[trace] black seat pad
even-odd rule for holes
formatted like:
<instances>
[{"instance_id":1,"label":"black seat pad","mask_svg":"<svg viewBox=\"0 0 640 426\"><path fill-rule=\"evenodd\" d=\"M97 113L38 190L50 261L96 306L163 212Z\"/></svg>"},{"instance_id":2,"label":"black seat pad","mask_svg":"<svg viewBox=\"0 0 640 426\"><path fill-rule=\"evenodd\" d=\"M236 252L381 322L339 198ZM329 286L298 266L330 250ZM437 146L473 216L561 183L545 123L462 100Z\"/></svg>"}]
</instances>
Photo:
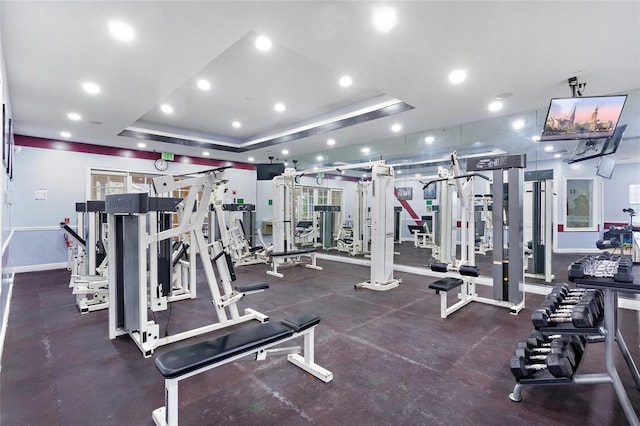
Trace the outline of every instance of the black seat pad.
<instances>
[{"instance_id":1,"label":"black seat pad","mask_svg":"<svg viewBox=\"0 0 640 426\"><path fill-rule=\"evenodd\" d=\"M303 248L305 249L300 249L292 250L284 252L275 252L270 254L275 257L282 256L293 256L301 254L305 254L310 253L317 252L317 248Z\"/></svg>"},{"instance_id":2,"label":"black seat pad","mask_svg":"<svg viewBox=\"0 0 640 426\"><path fill-rule=\"evenodd\" d=\"M244 328L224 336L173 350L162 354L155 358L155 366L165 378L174 378L187 373L245 352L249 352L259 347L291 336L293 332L290 328L278 323L266 323L253 327Z\"/></svg>"},{"instance_id":3,"label":"black seat pad","mask_svg":"<svg viewBox=\"0 0 640 426\"><path fill-rule=\"evenodd\" d=\"M430 288L440 291L448 291L453 289L463 284L463 280L458 278L452 277L445 277L434 282L429 285L429 289Z\"/></svg>"}]
</instances>

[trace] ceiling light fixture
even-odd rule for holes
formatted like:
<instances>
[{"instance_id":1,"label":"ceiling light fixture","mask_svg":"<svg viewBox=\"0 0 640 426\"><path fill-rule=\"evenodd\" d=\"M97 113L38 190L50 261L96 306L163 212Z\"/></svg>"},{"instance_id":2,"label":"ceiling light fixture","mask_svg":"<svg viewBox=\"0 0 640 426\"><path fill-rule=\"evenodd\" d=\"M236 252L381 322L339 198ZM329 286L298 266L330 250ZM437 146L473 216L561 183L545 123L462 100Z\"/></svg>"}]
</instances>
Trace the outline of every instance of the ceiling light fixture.
<instances>
[{"instance_id":1,"label":"ceiling light fixture","mask_svg":"<svg viewBox=\"0 0 640 426\"><path fill-rule=\"evenodd\" d=\"M71 112L67 114L67 116L70 120L75 121L80 121L82 118L80 114L73 112Z\"/></svg>"},{"instance_id":2,"label":"ceiling light fixture","mask_svg":"<svg viewBox=\"0 0 640 426\"><path fill-rule=\"evenodd\" d=\"M238 121L234 121L233 120L232 125L235 128L239 128L241 127L241 123Z\"/></svg>"},{"instance_id":3,"label":"ceiling light fixture","mask_svg":"<svg viewBox=\"0 0 640 426\"><path fill-rule=\"evenodd\" d=\"M554 156L554 158L560 158L562 155L558 153L557 152Z\"/></svg>"},{"instance_id":4,"label":"ceiling light fixture","mask_svg":"<svg viewBox=\"0 0 640 426\"><path fill-rule=\"evenodd\" d=\"M396 26L397 22L397 16L396 11L394 8L387 6L380 6L373 9L373 19L372 19L374 27L379 31L383 33L388 33Z\"/></svg>"},{"instance_id":5,"label":"ceiling light fixture","mask_svg":"<svg viewBox=\"0 0 640 426\"><path fill-rule=\"evenodd\" d=\"M339 80L339 84L343 87L349 87L352 85L353 81L351 77L347 75L343 75Z\"/></svg>"},{"instance_id":6,"label":"ceiling light fixture","mask_svg":"<svg viewBox=\"0 0 640 426\"><path fill-rule=\"evenodd\" d=\"M489 111L494 112L496 112L502 109L503 108L503 104L500 100L496 100L492 102L488 105L488 107Z\"/></svg>"},{"instance_id":7,"label":"ceiling light fixture","mask_svg":"<svg viewBox=\"0 0 640 426\"><path fill-rule=\"evenodd\" d=\"M323 156L321 155L319 155L316 157L317 161L321 161L323 160Z\"/></svg>"},{"instance_id":8,"label":"ceiling light fixture","mask_svg":"<svg viewBox=\"0 0 640 426\"><path fill-rule=\"evenodd\" d=\"M286 110L286 106L283 103L279 102L274 105L274 109L278 112L282 112Z\"/></svg>"},{"instance_id":9,"label":"ceiling light fixture","mask_svg":"<svg viewBox=\"0 0 640 426\"><path fill-rule=\"evenodd\" d=\"M363 152L361 153L368 154L370 151L371 150L367 147L363 147L361 151Z\"/></svg>"},{"instance_id":10,"label":"ceiling light fixture","mask_svg":"<svg viewBox=\"0 0 640 426\"><path fill-rule=\"evenodd\" d=\"M525 121L521 119L517 119L519 120L514 121L512 125L513 129L518 130L522 129L525 125Z\"/></svg>"},{"instance_id":11,"label":"ceiling light fixture","mask_svg":"<svg viewBox=\"0 0 640 426\"><path fill-rule=\"evenodd\" d=\"M400 132L398 131L402 130L402 126L400 124L396 123L391 126L391 130L394 132Z\"/></svg>"},{"instance_id":12,"label":"ceiling light fixture","mask_svg":"<svg viewBox=\"0 0 640 426\"><path fill-rule=\"evenodd\" d=\"M553 151L554 147L552 145L548 145L544 147L544 151L547 152Z\"/></svg>"},{"instance_id":13,"label":"ceiling light fixture","mask_svg":"<svg viewBox=\"0 0 640 426\"><path fill-rule=\"evenodd\" d=\"M201 154L204 156L209 156L210 155L209 152L205 151Z\"/></svg>"},{"instance_id":14,"label":"ceiling light fixture","mask_svg":"<svg viewBox=\"0 0 640 426\"><path fill-rule=\"evenodd\" d=\"M424 137L424 142L427 144L431 144L435 141L435 137L431 135Z\"/></svg>"},{"instance_id":15,"label":"ceiling light fixture","mask_svg":"<svg viewBox=\"0 0 640 426\"><path fill-rule=\"evenodd\" d=\"M88 93L93 95L98 94L102 91L101 90L100 86L93 82L83 82L82 85L83 90Z\"/></svg>"},{"instance_id":16,"label":"ceiling light fixture","mask_svg":"<svg viewBox=\"0 0 640 426\"><path fill-rule=\"evenodd\" d=\"M247 161L252 162L256 161L255 160L254 157L249 157L248 156Z\"/></svg>"},{"instance_id":17,"label":"ceiling light fixture","mask_svg":"<svg viewBox=\"0 0 640 426\"><path fill-rule=\"evenodd\" d=\"M60 134L61 137L67 138L71 137L71 133L67 131L61 131Z\"/></svg>"},{"instance_id":18,"label":"ceiling light fixture","mask_svg":"<svg viewBox=\"0 0 640 426\"><path fill-rule=\"evenodd\" d=\"M197 87L201 90L206 91L210 90L211 86L211 85L209 81L204 79L200 79L197 83Z\"/></svg>"},{"instance_id":19,"label":"ceiling light fixture","mask_svg":"<svg viewBox=\"0 0 640 426\"><path fill-rule=\"evenodd\" d=\"M272 42L271 41L268 37L264 36L258 36L255 41L255 45L258 50L263 51L265 52L270 50L272 46Z\"/></svg>"},{"instance_id":20,"label":"ceiling light fixture","mask_svg":"<svg viewBox=\"0 0 640 426\"><path fill-rule=\"evenodd\" d=\"M336 141L333 139L328 139L327 142L327 144L331 146L335 145Z\"/></svg>"},{"instance_id":21,"label":"ceiling light fixture","mask_svg":"<svg viewBox=\"0 0 640 426\"><path fill-rule=\"evenodd\" d=\"M147 146L146 143L142 142L139 142L137 145L138 148L145 148Z\"/></svg>"},{"instance_id":22,"label":"ceiling light fixture","mask_svg":"<svg viewBox=\"0 0 640 426\"><path fill-rule=\"evenodd\" d=\"M280 152L284 155L288 155L289 154L289 150L288 149L284 149Z\"/></svg>"},{"instance_id":23,"label":"ceiling light fixture","mask_svg":"<svg viewBox=\"0 0 640 426\"><path fill-rule=\"evenodd\" d=\"M467 75L465 70L460 69L452 71L449 75L449 81L453 84L457 84L461 83L465 80Z\"/></svg>"},{"instance_id":24,"label":"ceiling light fixture","mask_svg":"<svg viewBox=\"0 0 640 426\"><path fill-rule=\"evenodd\" d=\"M396 174L402 174L402 170L398 170L397 169Z\"/></svg>"},{"instance_id":25,"label":"ceiling light fixture","mask_svg":"<svg viewBox=\"0 0 640 426\"><path fill-rule=\"evenodd\" d=\"M541 140L539 139L541 139L539 135L536 135L531 138L533 142L534 141L537 142Z\"/></svg>"},{"instance_id":26,"label":"ceiling light fixture","mask_svg":"<svg viewBox=\"0 0 640 426\"><path fill-rule=\"evenodd\" d=\"M124 22L120 21L112 21L108 23L109 34L110 33L112 37L119 41L124 42L129 42L133 40L135 35L132 27L128 24Z\"/></svg>"},{"instance_id":27,"label":"ceiling light fixture","mask_svg":"<svg viewBox=\"0 0 640 426\"><path fill-rule=\"evenodd\" d=\"M172 114L174 110L172 106L168 104L162 104L160 107L161 111L166 114Z\"/></svg>"}]
</instances>

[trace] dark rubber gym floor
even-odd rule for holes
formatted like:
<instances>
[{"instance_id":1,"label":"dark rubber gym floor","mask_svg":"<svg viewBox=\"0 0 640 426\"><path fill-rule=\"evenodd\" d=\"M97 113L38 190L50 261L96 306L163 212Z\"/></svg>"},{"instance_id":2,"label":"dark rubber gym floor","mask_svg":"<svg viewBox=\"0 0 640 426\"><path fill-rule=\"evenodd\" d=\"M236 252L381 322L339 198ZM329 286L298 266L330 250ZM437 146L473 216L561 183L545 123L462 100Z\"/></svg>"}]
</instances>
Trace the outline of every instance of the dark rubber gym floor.
<instances>
[{"instance_id":1,"label":"dark rubber gym floor","mask_svg":"<svg viewBox=\"0 0 640 426\"><path fill-rule=\"evenodd\" d=\"M271 287L267 292L248 296L240 304L268 314L273 322L299 312L317 313L322 319L316 331L316 362L334 373L334 380L326 384L287 362L283 357L272 357L260 362L248 361L235 362L180 382L180 419L182 425L345 425L623 425L627 423L611 384L530 387L524 390L522 403L511 402L508 398L515 381L507 366L516 342L527 337L533 331L529 316L543 296L527 294L527 307L517 316L510 315L507 309L474 302L445 320L439 318L440 298L427 285L436 279L396 272L403 282L398 288L385 292L353 289L355 284L369 279L369 268L319 259L324 272L298 267L283 269L285 277L280 279L266 275L266 264L237 268L238 284L267 281ZM69 271L59 270L16 275L0 376L0 423L4 425L152 425L151 412L164 404L164 383L151 358L146 360L127 335L109 341L106 310L80 315L68 285ZM156 313L156 320L163 332L168 326L170 334L214 321L209 292L199 271L198 299L173 303L170 311ZM620 309L619 326L634 359L640 363L638 313ZM604 373L604 343L590 344L578 373ZM640 395L620 354L616 350L616 366L636 412L640 413ZM158 348L155 354L228 332L228 329ZM566 265L557 265L557 282L566 278ZM236 327L252 327L250 322Z\"/></svg>"}]
</instances>

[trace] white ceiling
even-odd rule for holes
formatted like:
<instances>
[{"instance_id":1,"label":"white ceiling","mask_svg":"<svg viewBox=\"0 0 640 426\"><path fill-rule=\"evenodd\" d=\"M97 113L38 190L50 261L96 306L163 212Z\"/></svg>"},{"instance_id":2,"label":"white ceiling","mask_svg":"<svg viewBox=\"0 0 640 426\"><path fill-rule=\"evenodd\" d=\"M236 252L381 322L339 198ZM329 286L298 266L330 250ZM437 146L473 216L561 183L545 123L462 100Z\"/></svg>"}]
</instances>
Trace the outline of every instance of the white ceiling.
<instances>
[{"instance_id":1,"label":"white ceiling","mask_svg":"<svg viewBox=\"0 0 640 426\"><path fill-rule=\"evenodd\" d=\"M550 98L571 96L567 79L573 75L586 84L584 96L632 92L623 113L629 124L621 149L639 154L640 122L640 2L636 1L530 1L458 1L386 2L397 10L397 27L385 34L372 28L372 8L382 2L270 1L106 1L4 1L0 2L2 44L14 127L17 134L55 139L63 129L72 133L71 141L136 149L139 139L120 135L125 129L136 130L155 140L159 134L168 142L149 142L146 150L202 157L206 149L216 159L246 162L249 156L262 163L270 156L311 165L320 152L325 162L362 159L361 146L372 145L371 155L402 161L437 158L454 149L468 153L494 149L538 155L539 147L529 139L539 132ZM135 30L135 39L126 45L109 37L107 24L113 18L128 22ZM391 106L381 118L346 119L332 130L331 123L383 105L404 105L395 112ZM253 43L256 36L267 35L275 44L269 52L258 52ZM460 85L449 84L448 74L459 67L466 70L469 78ZM98 83L103 91L94 97L83 92L80 85L88 80ZM487 104L503 94L505 107L497 114L488 111ZM508 123L517 117L525 117L526 128L516 134ZM336 83L342 74L350 74L355 84L346 90ZM207 78L213 86L207 93L194 87L199 78ZM162 102L175 106L171 117L158 111ZM72 110L84 116L80 122L70 122L65 115ZM425 134L436 134L436 142L427 148L422 140ZM288 110L276 114L272 104L284 101ZM395 135L389 128L397 122L403 130ZM230 126L233 119L243 122L239 130ZM326 145L328 137L337 140L334 148ZM313 129L320 121L326 126Z\"/></svg>"}]
</instances>

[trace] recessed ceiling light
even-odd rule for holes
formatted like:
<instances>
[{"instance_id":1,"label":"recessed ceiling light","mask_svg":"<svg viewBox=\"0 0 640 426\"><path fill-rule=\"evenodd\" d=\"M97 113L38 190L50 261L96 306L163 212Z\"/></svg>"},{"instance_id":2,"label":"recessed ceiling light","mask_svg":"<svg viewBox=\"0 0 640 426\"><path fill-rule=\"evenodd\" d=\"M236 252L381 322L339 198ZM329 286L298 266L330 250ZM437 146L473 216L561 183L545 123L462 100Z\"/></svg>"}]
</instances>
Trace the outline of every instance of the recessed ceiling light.
<instances>
[{"instance_id":1,"label":"recessed ceiling light","mask_svg":"<svg viewBox=\"0 0 640 426\"><path fill-rule=\"evenodd\" d=\"M168 104L162 104L160 107L161 111L166 114L172 114L174 110L172 106Z\"/></svg>"},{"instance_id":2,"label":"recessed ceiling light","mask_svg":"<svg viewBox=\"0 0 640 426\"><path fill-rule=\"evenodd\" d=\"M560 158L562 155L558 153L557 152L554 156L554 158Z\"/></svg>"},{"instance_id":3,"label":"recessed ceiling light","mask_svg":"<svg viewBox=\"0 0 640 426\"><path fill-rule=\"evenodd\" d=\"M272 46L272 42L271 41L268 37L264 36L260 36L256 38L255 43L256 48L261 51L266 51L270 50Z\"/></svg>"},{"instance_id":4,"label":"recessed ceiling light","mask_svg":"<svg viewBox=\"0 0 640 426\"><path fill-rule=\"evenodd\" d=\"M424 137L424 142L428 144L432 144L435 140L435 137L431 135Z\"/></svg>"},{"instance_id":5,"label":"recessed ceiling light","mask_svg":"<svg viewBox=\"0 0 640 426\"><path fill-rule=\"evenodd\" d=\"M282 103L279 102L274 105L274 109L278 112L282 112L286 110L286 106Z\"/></svg>"},{"instance_id":6,"label":"recessed ceiling light","mask_svg":"<svg viewBox=\"0 0 640 426\"><path fill-rule=\"evenodd\" d=\"M90 94L98 94L102 91L101 90L100 86L93 82L85 82L81 84L84 91Z\"/></svg>"},{"instance_id":7,"label":"recessed ceiling light","mask_svg":"<svg viewBox=\"0 0 640 426\"><path fill-rule=\"evenodd\" d=\"M314 171L317 171L318 169L317 165L316 167L315 165L313 168Z\"/></svg>"},{"instance_id":8,"label":"recessed ceiling light","mask_svg":"<svg viewBox=\"0 0 640 426\"><path fill-rule=\"evenodd\" d=\"M541 136L538 135L534 136L531 138L533 142L534 141L540 141L540 137Z\"/></svg>"},{"instance_id":9,"label":"recessed ceiling light","mask_svg":"<svg viewBox=\"0 0 640 426\"><path fill-rule=\"evenodd\" d=\"M363 147L361 151L363 152L361 153L368 154L370 151L371 150L367 147Z\"/></svg>"},{"instance_id":10,"label":"recessed ceiling light","mask_svg":"<svg viewBox=\"0 0 640 426\"><path fill-rule=\"evenodd\" d=\"M209 152L205 151L201 154L204 156L209 156L210 155Z\"/></svg>"},{"instance_id":11,"label":"recessed ceiling light","mask_svg":"<svg viewBox=\"0 0 640 426\"><path fill-rule=\"evenodd\" d=\"M80 121L82 118L80 114L73 112L71 112L67 114L67 116L70 120L75 121Z\"/></svg>"},{"instance_id":12,"label":"recessed ceiling light","mask_svg":"<svg viewBox=\"0 0 640 426\"><path fill-rule=\"evenodd\" d=\"M323 160L323 156L321 155L319 155L316 157L317 161L321 161Z\"/></svg>"},{"instance_id":13,"label":"recessed ceiling light","mask_svg":"<svg viewBox=\"0 0 640 426\"><path fill-rule=\"evenodd\" d=\"M288 163L286 160L284 163L285 168L286 167L288 167Z\"/></svg>"},{"instance_id":14,"label":"recessed ceiling light","mask_svg":"<svg viewBox=\"0 0 640 426\"><path fill-rule=\"evenodd\" d=\"M280 152L284 155L288 155L289 153L290 152L286 149L284 149Z\"/></svg>"},{"instance_id":15,"label":"recessed ceiling light","mask_svg":"<svg viewBox=\"0 0 640 426\"><path fill-rule=\"evenodd\" d=\"M348 87L352 85L353 81L351 77L347 75L343 76L339 79L339 84L343 87Z\"/></svg>"},{"instance_id":16,"label":"recessed ceiling light","mask_svg":"<svg viewBox=\"0 0 640 426\"><path fill-rule=\"evenodd\" d=\"M396 174L402 174L402 170L398 170L397 169Z\"/></svg>"},{"instance_id":17,"label":"recessed ceiling light","mask_svg":"<svg viewBox=\"0 0 640 426\"><path fill-rule=\"evenodd\" d=\"M147 146L146 143L142 142L140 142L136 145L140 148L145 148Z\"/></svg>"},{"instance_id":18,"label":"recessed ceiling light","mask_svg":"<svg viewBox=\"0 0 640 426\"><path fill-rule=\"evenodd\" d=\"M396 11L394 8L387 6L378 6L373 9L373 24L376 29L381 32L386 33L390 32L397 24L397 16Z\"/></svg>"},{"instance_id":19,"label":"recessed ceiling light","mask_svg":"<svg viewBox=\"0 0 640 426\"><path fill-rule=\"evenodd\" d=\"M210 90L211 86L211 85L209 81L204 79L200 79L199 81L198 79L197 86L198 88L204 91L206 91Z\"/></svg>"},{"instance_id":20,"label":"recessed ceiling light","mask_svg":"<svg viewBox=\"0 0 640 426\"><path fill-rule=\"evenodd\" d=\"M521 119L517 119L519 120L514 121L512 125L515 130L519 130L525 127L525 121Z\"/></svg>"},{"instance_id":21,"label":"recessed ceiling light","mask_svg":"<svg viewBox=\"0 0 640 426\"><path fill-rule=\"evenodd\" d=\"M125 42L129 42L133 40L135 35L132 27L128 24L124 22L120 21L112 21L108 23L108 28L110 33L112 37L119 41Z\"/></svg>"},{"instance_id":22,"label":"recessed ceiling light","mask_svg":"<svg viewBox=\"0 0 640 426\"><path fill-rule=\"evenodd\" d=\"M416 173L415 176L416 178L420 178L421 176L421 174L420 173Z\"/></svg>"},{"instance_id":23,"label":"recessed ceiling light","mask_svg":"<svg viewBox=\"0 0 640 426\"><path fill-rule=\"evenodd\" d=\"M496 100L492 102L488 105L488 107L489 111L494 112L496 112L502 109L503 105L502 101Z\"/></svg>"},{"instance_id":24,"label":"recessed ceiling light","mask_svg":"<svg viewBox=\"0 0 640 426\"><path fill-rule=\"evenodd\" d=\"M246 159L250 162L251 162L255 161L254 157L249 157Z\"/></svg>"},{"instance_id":25,"label":"recessed ceiling light","mask_svg":"<svg viewBox=\"0 0 640 426\"><path fill-rule=\"evenodd\" d=\"M551 145L548 145L544 147L544 151L547 152L549 152L553 150L555 148Z\"/></svg>"},{"instance_id":26,"label":"recessed ceiling light","mask_svg":"<svg viewBox=\"0 0 640 426\"><path fill-rule=\"evenodd\" d=\"M239 128L241 127L241 123L238 121L234 121L233 120L232 125L235 128Z\"/></svg>"},{"instance_id":27,"label":"recessed ceiling light","mask_svg":"<svg viewBox=\"0 0 640 426\"><path fill-rule=\"evenodd\" d=\"M61 137L67 138L71 137L71 133L67 131L61 131L60 134Z\"/></svg>"},{"instance_id":28,"label":"recessed ceiling light","mask_svg":"<svg viewBox=\"0 0 640 426\"><path fill-rule=\"evenodd\" d=\"M466 71L460 69L454 71L449 74L449 81L453 84L458 84L462 82L466 79L467 73L466 75Z\"/></svg>"},{"instance_id":29,"label":"recessed ceiling light","mask_svg":"<svg viewBox=\"0 0 640 426\"><path fill-rule=\"evenodd\" d=\"M366 178L367 176L366 172L365 174L364 172L362 175L362 178Z\"/></svg>"},{"instance_id":30,"label":"recessed ceiling light","mask_svg":"<svg viewBox=\"0 0 640 426\"><path fill-rule=\"evenodd\" d=\"M331 146L335 145L336 141L333 139L328 139L327 142L327 144Z\"/></svg>"},{"instance_id":31,"label":"recessed ceiling light","mask_svg":"<svg viewBox=\"0 0 640 426\"><path fill-rule=\"evenodd\" d=\"M391 130L394 132L400 132L398 131L402 130L402 126L400 124L396 123L391 126Z\"/></svg>"}]
</instances>

